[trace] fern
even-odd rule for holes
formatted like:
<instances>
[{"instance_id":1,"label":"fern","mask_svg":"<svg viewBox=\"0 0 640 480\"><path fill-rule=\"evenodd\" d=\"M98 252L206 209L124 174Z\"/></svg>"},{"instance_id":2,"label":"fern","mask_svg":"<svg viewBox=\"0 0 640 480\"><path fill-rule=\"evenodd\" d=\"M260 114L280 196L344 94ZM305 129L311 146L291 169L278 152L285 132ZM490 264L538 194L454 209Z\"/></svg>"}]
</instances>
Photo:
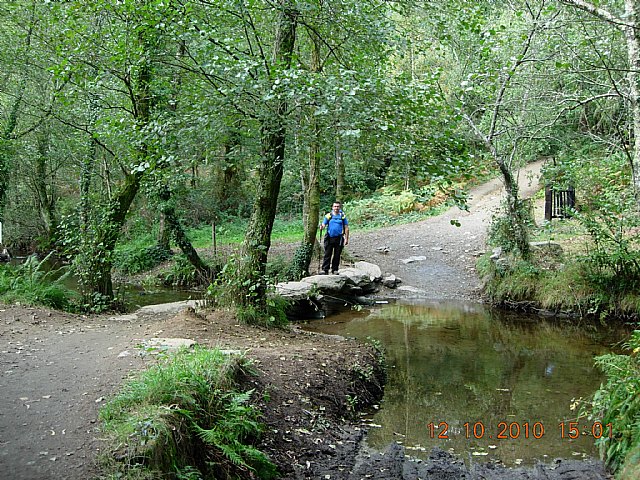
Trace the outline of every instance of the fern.
<instances>
[{"instance_id":1,"label":"fern","mask_svg":"<svg viewBox=\"0 0 640 480\"><path fill-rule=\"evenodd\" d=\"M105 405L100 414L108 430L114 432L114 444L119 446L127 444L129 458L142 463L152 472L179 472L185 478L196 478L199 470L203 478L215 478L214 472L222 469L230 474L230 478L254 478L271 479L277 476L276 467L267 456L250 444L262 431L258 410L249 403L254 390L239 392L235 390L237 377L250 370L247 360L242 357L228 357L219 351L197 347L192 350L182 350L128 382L122 393Z\"/></svg>"},{"instance_id":2,"label":"fern","mask_svg":"<svg viewBox=\"0 0 640 480\"><path fill-rule=\"evenodd\" d=\"M258 434L262 431L262 427L257 418L259 413L248 404L254 390L250 390L246 392L235 392L216 395L220 402L219 420L210 428L203 428L198 425L194 425L194 429L202 441L220 451L225 458L237 467L248 469L259 474L260 478L274 478L269 472L276 472L275 468L266 455L250 445L243 443L249 438Z\"/></svg>"},{"instance_id":3,"label":"fern","mask_svg":"<svg viewBox=\"0 0 640 480\"><path fill-rule=\"evenodd\" d=\"M612 436L605 435L596 441L607 466L615 472L621 468L628 453L640 444L640 356L640 330L635 330L624 347L631 351L630 355L605 354L596 358L596 365L607 375L607 382L594 394L589 415L592 419L600 420L604 424L611 424Z\"/></svg>"}]
</instances>

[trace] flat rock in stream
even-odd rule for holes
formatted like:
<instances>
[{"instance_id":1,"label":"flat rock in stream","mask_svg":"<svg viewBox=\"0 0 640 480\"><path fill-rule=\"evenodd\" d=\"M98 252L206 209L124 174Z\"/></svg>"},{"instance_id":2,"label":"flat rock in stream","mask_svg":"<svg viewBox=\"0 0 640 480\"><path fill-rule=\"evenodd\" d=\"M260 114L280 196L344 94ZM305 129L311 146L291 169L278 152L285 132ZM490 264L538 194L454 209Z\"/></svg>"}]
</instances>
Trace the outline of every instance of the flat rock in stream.
<instances>
[{"instance_id":1,"label":"flat rock in stream","mask_svg":"<svg viewBox=\"0 0 640 480\"><path fill-rule=\"evenodd\" d=\"M299 282L284 282L276 285L276 293L289 302L287 313L290 318L312 318L323 317L350 305L356 305L369 303L364 295L375 292L382 277L380 268L376 265L366 262L357 262L354 267L340 269L338 274L330 275L314 275L302 278Z\"/></svg>"},{"instance_id":2,"label":"flat rock in stream","mask_svg":"<svg viewBox=\"0 0 640 480\"><path fill-rule=\"evenodd\" d=\"M375 264L368 262L363 261L359 261L354 264L354 268L358 271L366 273L369 277L372 282L379 282L382 278L382 272L379 266ZM342 270L339 272L342 273Z\"/></svg>"}]
</instances>

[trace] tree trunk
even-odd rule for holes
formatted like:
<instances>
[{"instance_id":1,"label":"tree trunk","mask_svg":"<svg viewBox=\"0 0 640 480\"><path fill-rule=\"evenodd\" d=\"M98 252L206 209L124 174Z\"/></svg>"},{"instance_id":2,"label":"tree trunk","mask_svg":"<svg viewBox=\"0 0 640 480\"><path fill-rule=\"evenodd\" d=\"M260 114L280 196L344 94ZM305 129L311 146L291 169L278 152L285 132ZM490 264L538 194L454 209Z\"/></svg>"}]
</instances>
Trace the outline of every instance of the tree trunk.
<instances>
[{"instance_id":1,"label":"tree trunk","mask_svg":"<svg viewBox=\"0 0 640 480\"><path fill-rule=\"evenodd\" d=\"M527 227L527 212L519 195L519 187L511 169L503 159L495 159L502 174L506 195L507 211L508 217L511 221L511 231L512 239L520 256L525 260L530 258L530 253L529 233Z\"/></svg>"},{"instance_id":2,"label":"tree trunk","mask_svg":"<svg viewBox=\"0 0 640 480\"><path fill-rule=\"evenodd\" d=\"M45 130L38 135L37 143L38 145L38 154L36 158L35 169L34 187L36 192L40 214L43 222L46 234L46 247L49 248L55 244L58 224L55 206L55 196L53 192L49 192L47 186L47 167L49 140L47 131Z\"/></svg>"},{"instance_id":3,"label":"tree trunk","mask_svg":"<svg viewBox=\"0 0 640 480\"><path fill-rule=\"evenodd\" d=\"M123 184L117 193L111 198L103 221L97 225L96 243L93 247L99 257L88 261L95 260L91 268L93 274L90 278L95 292L109 299L113 299L113 289L111 272L113 264L113 253L128 212L140 188L142 178L146 170L136 170L132 173L127 173ZM141 56L139 65L133 84L136 88L130 92L133 114L138 132L142 132L151 121L152 97L151 92L152 70L151 58L152 42L148 37L156 33L140 30L137 40L146 54ZM137 149L135 161L143 164L149 158L149 149L147 144L143 141Z\"/></svg>"},{"instance_id":4,"label":"tree trunk","mask_svg":"<svg viewBox=\"0 0 640 480\"><path fill-rule=\"evenodd\" d=\"M271 242L271 234L276 213L277 203L283 172L286 135L286 119L287 103L284 97L276 98L273 110L269 116L262 121L261 131L262 159L259 167L258 186L253 211L242 247L242 262L239 273L241 286L238 301L245 305L264 306L266 298L266 285L264 279L268 253ZM283 0L280 5L279 25L274 45L273 58L275 65L285 69L290 67L296 36L297 12L290 0Z\"/></svg>"},{"instance_id":5,"label":"tree trunk","mask_svg":"<svg viewBox=\"0 0 640 480\"><path fill-rule=\"evenodd\" d=\"M159 228L157 240L157 247L162 251L171 254L170 238L171 234L170 225L170 221L166 217L166 213L163 211L161 211L159 217Z\"/></svg>"},{"instance_id":6,"label":"tree trunk","mask_svg":"<svg viewBox=\"0 0 640 480\"><path fill-rule=\"evenodd\" d=\"M6 205L6 198L9 185L11 149L11 141L14 137L18 122L18 116L25 91L27 82L25 78L21 78L15 96L15 100L9 109L9 113L5 124L0 133L0 222L4 222L4 213ZM29 26L25 40L25 46L30 47L34 27L36 23L34 8L30 21Z\"/></svg>"},{"instance_id":7,"label":"tree trunk","mask_svg":"<svg viewBox=\"0 0 640 480\"><path fill-rule=\"evenodd\" d=\"M20 106L24 93L26 82L23 80L20 85L16 98L11 108L5 124L0 136L0 222L4 222L4 212L6 204L6 197L9 186L11 149L11 140L17 126L18 116Z\"/></svg>"},{"instance_id":8,"label":"tree trunk","mask_svg":"<svg viewBox=\"0 0 640 480\"><path fill-rule=\"evenodd\" d=\"M294 275L300 277L308 273L315 246L319 255L320 249L316 238L320 208L320 160L321 130L317 118L312 112L310 117L312 136L309 147L308 170L303 184L304 188L303 209L303 225L304 229L303 240L295 255ZM313 42L310 68L312 73L317 73L321 72L320 43L316 33L310 32Z\"/></svg>"},{"instance_id":9,"label":"tree trunk","mask_svg":"<svg viewBox=\"0 0 640 480\"><path fill-rule=\"evenodd\" d=\"M99 259L95 273L96 275L94 279L96 292L111 299L113 296L113 289L111 272L113 264L112 255L116 245L122 228L126 220L126 216L140 187L143 172L137 172L126 177L124 184L114 197L110 205L104 221L100 226L97 244L104 258Z\"/></svg>"},{"instance_id":10,"label":"tree trunk","mask_svg":"<svg viewBox=\"0 0 640 480\"><path fill-rule=\"evenodd\" d=\"M625 18L632 23L633 26L625 27L624 31L627 43L627 47L629 64L628 80L629 84L629 100L633 125L634 141L634 149L632 159L632 170L634 190L637 205L640 211L640 84L640 33L639 29L640 25L640 7L637 0L625 0Z\"/></svg>"},{"instance_id":11,"label":"tree trunk","mask_svg":"<svg viewBox=\"0 0 640 480\"><path fill-rule=\"evenodd\" d=\"M175 208L171 201L171 193L168 187L163 187L159 195L159 197L162 203L161 210L166 223L166 231L173 233L176 242L181 250L195 269L197 273L198 281L203 284L210 283L214 277L214 272L201 258L193 246L185 232L175 212Z\"/></svg>"},{"instance_id":12,"label":"tree trunk","mask_svg":"<svg viewBox=\"0 0 640 480\"><path fill-rule=\"evenodd\" d=\"M340 145L338 139L336 139L335 146L335 164L336 168L335 193L335 199L339 201L344 201L345 187L345 168L343 158L342 150Z\"/></svg>"}]
</instances>

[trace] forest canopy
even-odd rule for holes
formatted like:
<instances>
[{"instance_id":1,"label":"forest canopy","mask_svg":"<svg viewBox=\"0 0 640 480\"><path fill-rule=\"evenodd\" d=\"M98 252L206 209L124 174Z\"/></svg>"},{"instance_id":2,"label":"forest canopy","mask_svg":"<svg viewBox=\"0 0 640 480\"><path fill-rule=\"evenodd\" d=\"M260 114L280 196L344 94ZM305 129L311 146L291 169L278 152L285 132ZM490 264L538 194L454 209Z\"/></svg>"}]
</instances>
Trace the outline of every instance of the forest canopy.
<instances>
[{"instance_id":1,"label":"forest canopy","mask_svg":"<svg viewBox=\"0 0 640 480\"><path fill-rule=\"evenodd\" d=\"M425 206L439 198L464 202L460 187L493 171L503 178L508 196L504 211L512 227L503 243L525 259L529 254L527 224L513 172L527 161L546 159L548 181L575 185L586 179L579 173L584 158L621 167L619 209L636 212L640 186L640 108L638 101L638 15L636 2L604 1L593 4L579 0L387 2L339 0L129 0L65 1L7 0L0 5L0 213L5 243L22 252L56 250L72 261L87 303L113 298L112 274L118 244L137 232L154 232L159 257L177 243L202 279L213 279L221 268L201 260L188 235L189 228L215 223L222 228L241 222L245 227L240 255L235 263L239 303L262 303L267 289L265 273L274 222L279 215L298 218L305 227L292 275L307 272L321 212L334 199L357 201L385 192L408 193Z\"/></svg>"}]
</instances>

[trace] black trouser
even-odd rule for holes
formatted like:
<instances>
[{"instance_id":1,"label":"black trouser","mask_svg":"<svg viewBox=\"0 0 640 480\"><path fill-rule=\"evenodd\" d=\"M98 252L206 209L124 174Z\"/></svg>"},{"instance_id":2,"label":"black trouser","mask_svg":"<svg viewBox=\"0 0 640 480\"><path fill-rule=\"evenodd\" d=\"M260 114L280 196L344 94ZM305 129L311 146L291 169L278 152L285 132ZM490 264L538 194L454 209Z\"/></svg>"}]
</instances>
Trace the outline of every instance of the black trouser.
<instances>
[{"instance_id":1,"label":"black trouser","mask_svg":"<svg viewBox=\"0 0 640 480\"><path fill-rule=\"evenodd\" d=\"M341 253L344 247L344 239L342 235L335 237L331 237L327 234L324 238L324 254L322 266L322 271L328 272L330 265L332 272L337 272L339 268Z\"/></svg>"}]
</instances>

